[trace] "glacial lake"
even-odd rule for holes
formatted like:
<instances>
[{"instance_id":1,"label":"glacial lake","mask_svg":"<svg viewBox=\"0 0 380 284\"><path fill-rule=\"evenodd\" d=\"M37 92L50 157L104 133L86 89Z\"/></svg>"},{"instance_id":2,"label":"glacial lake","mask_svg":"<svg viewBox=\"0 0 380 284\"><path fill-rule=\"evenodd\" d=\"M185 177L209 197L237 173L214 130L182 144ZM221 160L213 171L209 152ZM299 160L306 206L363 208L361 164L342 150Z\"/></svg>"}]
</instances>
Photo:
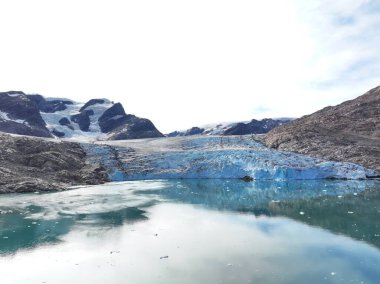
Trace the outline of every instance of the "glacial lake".
<instances>
[{"instance_id":1,"label":"glacial lake","mask_svg":"<svg viewBox=\"0 0 380 284\"><path fill-rule=\"evenodd\" d=\"M66 192L0 195L0 283L71 283L137 283L274 283L380 283L380 183L375 181L329 181L255 182L247 183L237 180L162 180L114 183L98 186L79 187Z\"/></svg>"}]
</instances>

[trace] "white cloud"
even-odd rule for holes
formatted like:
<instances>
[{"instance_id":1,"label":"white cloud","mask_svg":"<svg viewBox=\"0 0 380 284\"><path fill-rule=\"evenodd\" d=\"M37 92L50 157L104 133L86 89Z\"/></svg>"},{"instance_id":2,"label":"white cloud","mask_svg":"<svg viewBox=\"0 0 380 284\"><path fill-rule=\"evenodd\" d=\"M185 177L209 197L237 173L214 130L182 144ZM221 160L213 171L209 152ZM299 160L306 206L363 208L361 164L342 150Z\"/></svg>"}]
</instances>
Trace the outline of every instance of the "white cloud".
<instances>
[{"instance_id":1,"label":"white cloud","mask_svg":"<svg viewBox=\"0 0 380 284\"><path fill-rule=\"evenodd\" d=\"M217 121L246 120L256 117L273 116L297 116L308 113L326 105L354 97L377 84L380 73L377 66L380 58L378 54L380 17L373 5L373 1L309 1L291 0L247 1L206 0L182 1L167 0L159 1L75 1L71 0L62 2L38 0L32 1L14 0L0 3L0 34L2 41L0 48L0 90L19 89L29 92L38 92L46 96L67 97L83 101L95 97L106 97L124 104L127 112L152 119L158 128L165 132Z\"/></svg>"}]
</instances>

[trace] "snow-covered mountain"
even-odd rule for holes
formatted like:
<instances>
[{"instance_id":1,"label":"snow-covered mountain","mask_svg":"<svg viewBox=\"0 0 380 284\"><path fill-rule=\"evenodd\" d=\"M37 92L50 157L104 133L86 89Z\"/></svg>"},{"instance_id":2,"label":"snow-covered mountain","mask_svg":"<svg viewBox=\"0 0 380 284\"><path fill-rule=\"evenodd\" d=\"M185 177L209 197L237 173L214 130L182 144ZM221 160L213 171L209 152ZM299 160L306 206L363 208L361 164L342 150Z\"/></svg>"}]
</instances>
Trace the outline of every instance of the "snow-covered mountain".
<instances>
[{"instance_id":1,"label":"snow-covered mountain","mask_svg":"<svg viewBox=\"0 0 380 284\"><path fill-rule=\"evenodd\" d=\"M11 91L9 92L0 93L0 131L10 133L33 136L44 137L52 137L81 139L85 138L95 140L114 140L144 138L163 137L150 120L125 113L123 106L119 103L115 103L105 99L93 99L85 103L81 103L62 98L46 98L38 94L28 95L22 92Z\"/></svg>"},{"instance_id":2,"label":"snow-covered mountain","mask_svg":"<svg viewBox=\"0 0 380 284\"><path fill-rule=\"evenodd\" d=\"M180 131L175 131L168 134L165 136L172 137L184 136L201 135L236 135L259 134L263 134L268 132L276 127L286 123L293 119L287 118L282 118L280 119L266 119L258 120L252 119L251 121L241 122L230 122L215 124L211 124L200 127L193 127L189 129Z\"/></svg>"}]
</instances>

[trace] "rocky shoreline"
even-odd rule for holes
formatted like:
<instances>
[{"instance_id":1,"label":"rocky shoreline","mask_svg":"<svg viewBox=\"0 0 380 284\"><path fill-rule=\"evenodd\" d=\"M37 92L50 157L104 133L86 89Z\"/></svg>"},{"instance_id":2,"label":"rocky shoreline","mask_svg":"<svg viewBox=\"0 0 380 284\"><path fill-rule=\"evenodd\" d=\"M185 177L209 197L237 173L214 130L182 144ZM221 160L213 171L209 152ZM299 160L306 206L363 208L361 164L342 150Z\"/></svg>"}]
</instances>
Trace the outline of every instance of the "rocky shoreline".
<instances>
[{"instance_id":1,"label":"rocky shoreline","mask_svg":"<svg viewBox=\"0 0 380 284\"><path fill-rule=\"evenodd\" d=\"M40 138L36 138L20 136L13 136L6 134L0 134L0 193L10 193L63 190L72 185L99 184L109 181L105 170L101 165L87 162L85 152L78 143L66 142L62 142Z\"/></svg>"}]
</instances>

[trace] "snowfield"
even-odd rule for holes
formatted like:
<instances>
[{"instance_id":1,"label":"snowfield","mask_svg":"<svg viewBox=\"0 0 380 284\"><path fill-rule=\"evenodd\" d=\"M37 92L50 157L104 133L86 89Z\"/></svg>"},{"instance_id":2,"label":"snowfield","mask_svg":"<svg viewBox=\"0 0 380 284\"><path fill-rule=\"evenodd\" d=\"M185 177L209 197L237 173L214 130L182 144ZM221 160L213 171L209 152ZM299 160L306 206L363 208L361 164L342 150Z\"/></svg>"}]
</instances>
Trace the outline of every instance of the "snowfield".
<instances>
[{"instance_id":1,"label":"snowfield","mask_svg":"<svg viewBox=\"0 0 380 284\"><path fill-rule=\"evenodd\" d=\"M359 165L348 163L332 162L297 154L269 149L253 139L253 136L247 136L196 136L117 141L107 141L90 143L82 143L88 154L90 161L99 162L109 170L109 176L112 181L138 180L145 179L158 179L241 178L245 176L249 176L256 180L304 180L327 179L365 179L367 175L372 175L374 172Z\"/></svg>"},{"instance_id":2,"label":"snowfield","mask_svg":"<svg viewBox=\"0 0 380 284\"><path fill-rule=\"evenodd\" d=\"M43 119L46 123L46 127L52 132L54 130L61 132L65 134L65 138L69 138L76 140L86 139L87 141L102 140L107 138L107 134L102 133L98 124L98 120L107 109L111 107L113 103L107 99L103 99L105 103L101 104L96 104L86 107L86 110L92 110L95 114L90 116L90 126L88 132L82 131L77 123L71 123L72 129L60 124L59 120L63 118L68 118L69 120L72 115L80 114L80 108L84 106L84 103L79 103L75 102L71 105L66 105L66 109L61 111L57 111L53 113L40 112ZM47 101L52 99L57 100L57 98L46 98Z\"/></svg>"}]
</instances>

